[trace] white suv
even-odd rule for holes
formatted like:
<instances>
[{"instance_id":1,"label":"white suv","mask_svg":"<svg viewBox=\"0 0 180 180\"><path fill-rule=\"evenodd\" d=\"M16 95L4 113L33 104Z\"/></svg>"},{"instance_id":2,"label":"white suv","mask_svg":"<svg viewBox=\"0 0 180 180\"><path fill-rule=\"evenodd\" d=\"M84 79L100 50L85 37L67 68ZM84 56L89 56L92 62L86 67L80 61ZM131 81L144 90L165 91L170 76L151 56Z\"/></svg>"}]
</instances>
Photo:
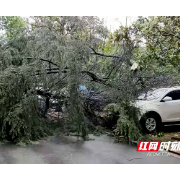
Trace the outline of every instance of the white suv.
<instances>
[{"instance_id":1,"label":"white suv","mask_svg":"<svg viewBox=\"0 0 180 180\"><path fill-rule=\"evenodd\" d=\"M174 88L163 88L157 89L148 94L146 98L139 97L138 99L142 99L135 102L136 106L136 107L140 108L141 116L140 121L143 127L146 131L146 132L151 133L155 131L159 130L162 124L170 124L168 123L175 124L180 123L180 90L179 86Z\"/></svg>"}]
</instances>

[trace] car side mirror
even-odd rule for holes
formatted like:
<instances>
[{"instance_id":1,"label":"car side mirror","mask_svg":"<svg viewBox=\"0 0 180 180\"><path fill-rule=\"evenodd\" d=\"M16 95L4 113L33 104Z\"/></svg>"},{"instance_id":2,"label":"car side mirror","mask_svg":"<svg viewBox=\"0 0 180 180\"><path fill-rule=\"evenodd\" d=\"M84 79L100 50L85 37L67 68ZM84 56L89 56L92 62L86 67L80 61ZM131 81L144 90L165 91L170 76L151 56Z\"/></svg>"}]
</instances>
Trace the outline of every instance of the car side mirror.
<instances>
[{"instance_id":1,"label":"car side mirror","mask_svg":"<svg viewBox=\"0 0 180 180\"><path fill-rule=\"evenodd\" d=\"M161 102L172 101L172 98L168 96L167 96L161 100L163 101Z\"/></svg>"}]
</instances>

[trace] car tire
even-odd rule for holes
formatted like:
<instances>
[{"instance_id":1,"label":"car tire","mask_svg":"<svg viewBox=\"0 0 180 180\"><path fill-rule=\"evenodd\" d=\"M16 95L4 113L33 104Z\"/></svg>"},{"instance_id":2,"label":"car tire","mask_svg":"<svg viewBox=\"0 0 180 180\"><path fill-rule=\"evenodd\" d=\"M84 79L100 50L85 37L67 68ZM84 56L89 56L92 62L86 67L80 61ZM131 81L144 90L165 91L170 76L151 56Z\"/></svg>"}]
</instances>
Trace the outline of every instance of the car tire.
<instances>
[{"instance_id":1,"label":"car tire","mask_svg":"<svg viewBox=\"0 0 180 180\"><path fill-rule=\"evenodd\" d=\"M157 116L159 115L149 113L149 114L144 115L142 119L141 118L141 123L142 127L145 132L146 133L150 134L155 132L159 132L161 130L162 126L162 125L160 117Z\"/></svg>"}]
</instances>

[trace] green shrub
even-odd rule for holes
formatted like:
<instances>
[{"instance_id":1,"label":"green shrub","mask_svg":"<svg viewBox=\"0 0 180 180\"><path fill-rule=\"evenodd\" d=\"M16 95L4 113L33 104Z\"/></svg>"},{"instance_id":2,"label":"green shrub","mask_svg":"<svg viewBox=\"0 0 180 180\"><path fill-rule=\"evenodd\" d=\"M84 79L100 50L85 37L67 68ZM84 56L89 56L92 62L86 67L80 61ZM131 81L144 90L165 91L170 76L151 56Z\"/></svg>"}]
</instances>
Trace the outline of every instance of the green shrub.
<instances>
[{"instance_id":1,"label":"green shrub","mask_svg":"<svg viewBox=\"0 0 180 180\"><path fill-rule=\"evenodd\" d=\"M145 140L146 138L146 137L142 132L142 130L139 121L138 116L139 118L139 110L136 108L131 106L128 106L124 107L120 107L119 110L119 117L116 129L114 130L115 136L115 141L117 142L124 141L130 143L138 142L140 140Z\"/></svg>"},{"instance_id":2,"label":"green shrub","mask_svg":"<svg viewBox=\"0 0 180 180\"><path fill-rule=\"evenodd\" d=\"M104 128L100 126L97 126L94 132L93 131L93 135L98 136L102 135L103 133L104 135Z\"/></svg>"},{"instance_id":3,"label":"green shrub","mask_svg":"<svg viewBox=\"0 0 180 180\"><path fill-rule=\"evenodd\" d=\"M12 142L16 143L21 141L24 142L28 142L31 140L37 140L49 135L52 134L50 126L50 122L49 122L45 119L39 116L38 112L38 107L36 106L36 102L32 99L26 98L28 99L24 99L21 103L17 104L11 108L6 118L1 121L1 128L2 130L0 134L1 140L6 139Z\"/></svg>"},{"instance_id":4,"label":"green shrub","mask_svg":"<svg viewBox=\"0 0 180 180\"><path fill-rule=\"evenodd\" d=\"M36 140L51 134L50 122L40 116L38 105L38 101L36 93L32 90L35 89L36 85L32 80L33 77L28 74L28 71L21 71L18 69L13 69L13 71L9 69L0 75L0 130L1 128L0 135L0 140L8 140L15 143L20 142L28 142L31 140Z\"/></svg>"}]
</instances>

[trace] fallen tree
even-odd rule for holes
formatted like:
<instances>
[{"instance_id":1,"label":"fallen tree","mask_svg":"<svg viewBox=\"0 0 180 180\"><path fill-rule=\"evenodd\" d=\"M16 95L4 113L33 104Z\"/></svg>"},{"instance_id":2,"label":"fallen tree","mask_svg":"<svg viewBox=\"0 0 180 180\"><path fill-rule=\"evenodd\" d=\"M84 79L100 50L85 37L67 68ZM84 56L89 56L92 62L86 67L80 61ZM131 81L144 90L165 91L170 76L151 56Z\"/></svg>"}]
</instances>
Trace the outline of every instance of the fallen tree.
<instances>
[{"instance_id":1,"label":"fallen tree","mask_svg":"<svg viewBox=\"0 0 180 180\"><path fill-rule=\"evenodd\" d=\"M99 124L96 110L89 106L93 100L87 98L83 99L78 89L79 85L84 84L89 90L98 91L102 91L108 94L108 103L114 103L119 105L124 111L125 117L128 117L126 109L129 103L134 101L139 94L150 89L158 87L172 85L177 83L177 78L174 78L166 72L161 71L157 73L152 69L151 71L144 68L131 69L134 53L137 48L133 42L130 35L128 37L128 27L122 35L126 35L119 42L113 43L109 43L107 48L105 47L108 33L99 21L95 21L96 18L87 18L73 17L72 19L68 17L57 17L53 18L47 17L35 17L35 23L32 30L21 34L5 41L0 50L0 61L1 67L0 80L1 86L0 97L0 108L2 109L0 113L0 126L2 130L0 137L3 139L8 139L12 141L33 140L48 135L51 128L46 120L39 111L37 93L47 99L45 113L49 107L49 100L51 96L59 98L65 98L68 117L68 122L72 129L87 140L88 132L88 121L92 121L95 126ZM131 117L132 124L136 130L136 124ZM37 87L42 87L43 91L37 91ZM107 51L108 47L114 53ZM86 31L83 26L85 20ZM71 19L77 20L78 24ZM65 92L61 92L65 89Z\"/></svg>"}]
</instances>

